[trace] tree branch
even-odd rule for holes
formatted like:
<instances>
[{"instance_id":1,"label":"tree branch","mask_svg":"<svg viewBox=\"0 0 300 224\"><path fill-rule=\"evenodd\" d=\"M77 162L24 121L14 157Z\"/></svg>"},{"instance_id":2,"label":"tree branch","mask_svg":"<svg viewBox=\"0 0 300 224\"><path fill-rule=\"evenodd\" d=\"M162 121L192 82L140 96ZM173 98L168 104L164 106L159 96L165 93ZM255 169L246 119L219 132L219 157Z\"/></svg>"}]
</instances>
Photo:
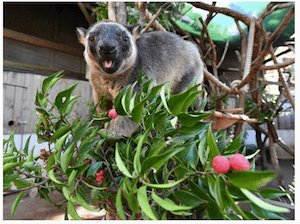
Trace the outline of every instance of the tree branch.
<instances>
[{"instance_id":1,"label":"tree branch","mask_svg":"<svg viewBox=\"0 0 300 224\"><path fill-rule=\"evenodd\" d=\"M247 16L238 12L236 12L227 8L222 7L218 7L201 2L192 2L191 4L196 7L199 8L206 10L210 12L214 12L223 14L234 18L241 21L247 25L249 26L250 24L250 18Z\"/></svg>"},{"instance_id":2,"label":"tree branch","mask_svg":"<svg viewBox=\"0 0 300 224\"><path fill-rule=\"evenodd\" d=\"M295 59L293 58L294 59L289 59L282 63L278 63L273 65L268 65L270 66L264 65L260 66L260 70L273 70L283 68L295 63ZM274 54L275 58L277 57Z\"/></svg>"}]
</instances>

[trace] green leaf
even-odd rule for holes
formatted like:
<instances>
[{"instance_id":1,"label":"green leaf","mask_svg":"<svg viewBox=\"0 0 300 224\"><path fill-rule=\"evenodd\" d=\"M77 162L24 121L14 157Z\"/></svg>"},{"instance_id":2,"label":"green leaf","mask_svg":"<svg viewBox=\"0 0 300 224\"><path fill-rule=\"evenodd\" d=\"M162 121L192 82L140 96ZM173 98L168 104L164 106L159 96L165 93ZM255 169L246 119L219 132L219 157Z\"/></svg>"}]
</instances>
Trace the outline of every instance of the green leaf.
<instances>
[{"instance_id":1,"label":"green leaf","mask_svg":"<svg viewBox=\"0 0 300 224\"><path fill-rule=\"evenodd\" d=\"M80 122L75 126L77 127L74 127L73 137L77 140L80 140L84 137L82 136L86 136L87 133L91 124L91 122L86 123Z\"/></svg>"},{"instance_id":2,"label":"green leaf","mask_svg":"<svg viewBox=\"0 0 300 224\"><path fill-rule=\"evenodd\" d=\"M70 199L67 204L67 209L68 213L72 218L74 220L80 220L81 218L78 214L74 205L72 201Z\"/></svg>"},{"instance_id":3,"label":"green leaf","mask_svg":"<svg viewBox=\"0 0 300 224\"><path fill-rule=\"evenodd\" d=\"M212 131L211 126L209 126L207 133L207 142L209 150L209 154L211 160L212 159L216 156L221 154L220 153L217 145L213 134Z\"/></svg>"},{"instance_id":4,"label":"green leaf","mask_svg":"<svg viewBox=\"0 0 300 224\"><path fill-rule=\"evenodd\" d=\"M268 211L274 212L283 213L289 212L289 209L273 205L270 204L262 200L256 196L246 189L241 188L242 193L252 202L259 207Z\"/></svg>"},{"instance_id":5,"label":"green leaf","mask_svg":"<svg viewBox=\"0 0 300 224\"><path fill-rule=\"evenodd\" d=\"M62 114L64 114L65 113L67 109L71 99L71 95L72 93L75 89L78 83L77 83L57 94L54 104L60 112Z\"/></svg>"},{"instance_id":6,"label":"green leaf","mask_svg":"<svg viewBox=\"0 0 300 224\"><path fill-rule=\"evenodd\" d=\"M166 189L171 188L176 186L187 178L188 177L185 177L177 181L171 182L164 184L154 184L148 183L142 180L143 184L149 187L155 188Z\"/></svg>"},{"instance_id":7,"label":"green leaf","mask_svg":"<svg viewBox=\"0 0 300 224\"><path fill-rule=\"evenodd\" d=\"M277 189L266 188L259 192L260 195L266 198L273 199L288 195L290 193L287 191L285 191Z\"/></svg>"},{"instance_id":8,"label":"green leaf","mask_svg":"<svg viewBox=\"0 0 300 224\"><path fill-rule=\"evenodd\" d=\"M243 188L251 190L255 190L265 185L276 177L275 173L270 171L234 171L234 172L227 174L228 179L230 183L240 188Z\"/></svg>"},{"instance_id":9,"label":"green leaf","mask_svg":"<svg viewBox=\"0 0 300 224\"><path fill-rule=\"evenodd\" d=\"M241 147L242 146L244 133L242 132L225 148L224 153L227 154L233 154L237 152Z\"/></svg>"},{"instance_id":10,"label":"green leaf","mask_svg":"<svg viewBox=\"0 0 300 224\"><path fill-rule=\"evenodd\" d=\"M151 168L151 167L157 170L166 163L169 159L173 157L178 153L186 149L185 147L179 147L177 148L172 148L169 150L159 155L152 156L145 159L142 165L141 173L144 174L147 170Z\"/></svg>"},{"instance_id":11,"label":"green leaf","mask_svg":"<svg viewBox=\"0 0 300 224\"><path fill-rule=\"evenodd\" d=\"M72 142L68 148L66 150L61 156L61 167L64 172L65 174L69 165L75 148L75 142Z\"/></svg>"},{"instance_id":12,"label":"green leaf","mask_svg":"<svg viewBox=\"0 0 300 224\"><path fill-rule=\"evenodd\" d=\"M17 196L14 201L11 208L11 216L12 216L14 215L19 204L21 200L25 195L26 192L25 191L21 191Z\"/></svg>"},{"instance_id":13,"label":"green leaf","mask_svg":"<svg viewBox=\"0 0 300 224\"><path fill-rule=\"evenodd\" d=\"M68 185L70 188L70 190L73 186L75 182L75 179L77 174L77 170L72 170L72 171L69 177L68 178Z\"/></svg>"},{"instance_id":14,"label":"green leaf","mask_svg":"<svg viewBox=\"0 0 300 224\"><path fill-rule=\"evenodd\" d=\"M54 133L51 137L50 140L51 142L55 142L56 139L60 138L66 134L72 127L72 125L67 125L69 126L63 126L60 128L55 132Z\"/></svg>"},{"instance_id":15,"label":"green leaf","mask_svg":"<svg viewBox=\"0 0 300 224\"><path fill-rule=\"evenodd\" d=\"M126 115L126 113L122 105L122 99L128 90L129 86L128 86L124 88L119 92L114 101L114 106L119 116L120 115Z\"/></svg>"},{"instance_id":16,"label":"green leaf","mask_svg":"<svg viewBox=\"0 0 300 224\"><path fill-rule=\"evenodd\" d=\"M180 120L182 124L188 127L194 126L197 123L204 120L213 114L211 113L213 112L199 112L197 113L181 113L178 115L178 119Z\"/></svg>"},{"instance_id":17,"label":"green leaf","mask_svg":"<svg viewBox=\"0 0 300 224\"><path fill-rule=\"evenodd\" d=\"M118 169L126 176L132 178L134 177L129 173L129 172L121 158L120 154L119 153L119 145L117 142L115 149L115 158Z\"/></svg>"},{"instance_id":18,"label":"green leaf","mask_svg":"<svg viewBox=\"0 0 300 224\"><path fill-rule=\"evenodd\" d=\"M6 173L11 171L15 168L22 165L25 161L21 161L19 162L15 162L7 163L3 165L3 174L7 174Z\"/></svg>"},{"instance_id":19,"label":"green leaf","mask_svg":"<svg viewBox=\"0 0 300 224\"><path fill-rule=\"evenodd\" d=\"M134 169L138 175L139 174L141 173L141 162L140 160L142 147L144 142L147 135L147 132L142 135L141 136L138 142L135 155L134 157L134 161L133 166L134 164Z\"/></svg>"},{"instance_id":20,"label":"green leaf","mask_svg":"<svg viewBox=\"0 0 300 224\"><path fill-rule=\"evenodd\" d=\"M132 120L136 122L137 123L138 123L142 120L144 112L144 107L145 101L142 101L140 102L136 105L134 107L131 114L132 118Z\"/></svg>"},{"instance_id":21,"label":"green leaf","mask_svg":"<svg viewBox=\"0 0 300 224\"><path fill-rule=\"evenodd\" d=\"M189 206L196 207L200 205L200 204L204 202L204 201L192 192L191 192L184 190L179 190L174 192L174 197L175 197L178 202L179 200L179 202Z\"/></svg>"},{"instance_id":22,"label":"green leaf","mask_svg":"<svg viewBox=\"0 0 300 224\"><path fill-rule=\"evenodd\" d=\"M144 186L141 186L137 191L137 197L139 204L139 205L141 209L149 218L153 220L157 220L157 218L153 211L152 210L150 205L149 202L147 195L146 188L148 187Z\"/></svg>"},{"instance_id":23,"label":"green leaf","mask_svg":"<svg viewBox=\"0 0 300 224\"><path fill-rule=\"evenodd\" d=\"M95 177L96 174L98 170L99 170L103 163L102 161L98 162L97 162L90 166L87 172L86 177L91 177L89 176Z\"/></svg>"},{"instance_id":24,"label":"green leaf","mask_svg":"<svg viewBox=\"0 0 300 224\"><path fill-rule=\"evenodd\" d=\"M88 204L80 194L76 194L75 198L76 198L78 203L84 208L88 210L93 211L99 212L99 209L93 207Z\"/></svg>"},{"instance_id":25,"label":"green leaf","mask_svg":"<svg viewBox=\"0 0 300 224\"><path fill-rule=\"evenodd\" d=\"M171 96L169 100L169 108L172 113L172 114L177 115L181 113L186 111L196 97L200 95L200 91L198 91L198 86L195 86L189 89L184 92Z\"/></svg>"},{"instance_id":26,"label":"green leaf","mask_svg":"<svg viewBox=\"0 0 300 224\"><path fill-rule=\"evenodd\" d=\"M166 210L169 211L173 212L185 210L189 210L193 208L193 206L178 205L173 202L172 200L168 199L164 199L160 197L153 191L152 192L152 197L155 202L160 206Z\"/></svg>"},{"instance_id":27,"label":"green leaf","mask_svg":"<svg viewBox=\"0 0 300 224\"><path fill-rule=\"evenodd\" d=\"M128 114L130 113L130 102L132 98L133 92L133 90L134 86L128 86L128 88L125 94L122 98L121 100L121 104L123 108L127 115Z\"/></svg>"},{"instance_id":28,"label":"green leaf","mask_svg":"<svg viewBox=\"0 0 300 224\"><path fill-rule=\"evenodd\" d=\"M42 85L42 91L43 95L47 96L45 95L48 93L49 89L53 87L57 82L58 81L61 79L63 71L58 71L60 72L55 73L52 75L44 79Z\"/></svg>"},{"instance_id":29,"label":"green leaf","mask_svg":"<svg viewBox=\"0 0 300 224\"><path fill-rule=\"evenodd\" d=\"M166 93L165 87L166 89L166 85L163 85L163 86L160 92L160 96L163 104L165 108L168 112L170 114L172 114L168 106L166 97L165 93Z\"/></svg>"},{"instance_id":30,"label":"green leaf","mask_svg":"<svg viewBox=\"0 0 300 224\"><path fill-rule=\"evenodd\" d=\"M88 153L92 150L93 150L96 144L102 142L100 141L104 141L105 140L100 140L96 139L98 140L93 140L86 142L82 142L82 143L79 147L79 154L77 158L77 161L75 162L79 162L77 164L81 163L84 159L86 159Z\"/></svg>"},{"instance_id":31,"label":"green leaf","mask_svg":"<svg viewBox=\"0 0 300 224\"><path fill-rule=\"evenodd\" d=\"M117 214L122 220L126 220L126 218L122 203L122 190L121 186L118 190L116 197L116 210Z\"/></svg>"},{"instance_id":32,"label":"green leaf","mask_svg":"<svg viewBox=\"0 0 300 224\"><path fill-rule=\"evenodd\" d=\"M52 154L48 157L47 161L46 170L48 173L50 169L51 170L53 167L55 163L55 159L54 154Z\"/></svg>"},{"instance_id":33,"label":"green leaf","mask_svg":"<svg viewBox=\"0 0 300 224\"><path fill-rule=\"evenodd\" d=\"M30 186L34 183L32 182L27 180L21 179L17 179L12 181L14 182L14 183L17 188L18 189L25 188Z\"/></svg>"},{"instance_id":34,"label":"green leaf","mask_svg":"<svg viewBox=\"0 0 300 224\"><path fill-rule=\"evenodd\" d=\"M49 178L54 182L58 184L64 184L58 180L55 176L54 171L52 168L48 173Z\"/></svg>"},{"instance_id":35,"label":"green leaf","mask_svg":"<svg viewBox=\"0 0 300 224\"><path fill-rule=\"evenodd\" d=\"M28 149L31 137L31 134L27 139L24 147L23 151L27 156L28 154Z\"/></svg>"},{"instance_id":36,"label":"green leaf","mask_svg":"<svg viewBox=\"0 0 300 224\"><path fill-rule=\"evenodd\" d=\"M65 142L68 137L70 133L70 131L66 132L62 137L57 137L60 138L56 141L55 145L55 149L58 151L60 151L65 143Z\"/></svg>"}]
</instances>

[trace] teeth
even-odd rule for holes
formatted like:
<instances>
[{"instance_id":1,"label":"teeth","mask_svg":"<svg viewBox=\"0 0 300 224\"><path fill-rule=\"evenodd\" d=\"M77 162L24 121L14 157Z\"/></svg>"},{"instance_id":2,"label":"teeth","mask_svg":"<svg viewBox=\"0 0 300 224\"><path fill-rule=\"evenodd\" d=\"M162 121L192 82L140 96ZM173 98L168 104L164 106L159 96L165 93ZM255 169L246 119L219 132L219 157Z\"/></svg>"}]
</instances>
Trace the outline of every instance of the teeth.
<instances>
[{"instance_id":1,"label":"teeth","mask_svg":"<svg viewBox=\"0 0 300 224\"><path fill-rule=\"evenodd\" d=\"M103 63L103 66L106 68L110 68L112 65L112 61L110 60L107 61L106 59Z\"/></svg>"}]
</instances>

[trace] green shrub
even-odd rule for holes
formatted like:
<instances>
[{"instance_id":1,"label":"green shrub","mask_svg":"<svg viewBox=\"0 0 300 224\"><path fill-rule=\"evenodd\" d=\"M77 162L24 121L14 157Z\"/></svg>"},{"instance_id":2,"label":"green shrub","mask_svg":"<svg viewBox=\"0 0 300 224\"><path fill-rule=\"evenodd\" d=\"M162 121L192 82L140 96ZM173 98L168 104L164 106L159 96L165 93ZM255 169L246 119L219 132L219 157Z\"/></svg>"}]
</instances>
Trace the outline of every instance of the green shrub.
<instances>
[{"instance_id":1,"label":"green shrub","mask_svg":"<svg viewBox=\"0 0 300 224\"><path fill-rule=\"evenodd\" d=\"M140 126L131 138L110 135L103 127L109 120L107 113L93 114L90 119L82 120L78 119L72 120L70 115L78 98L72 95L77 84L57 94L53 103L48 98L49 91L61 78L61 72L44 79L41 91L37 92L35 102L38 119L36 130L39 142L47 142L50 148L42 151L40 156L34 158L33 149L28 149L29 138L23 150L17 150L14 144L13 133L4 143L4 190L10 190L13 184L20 192L12 208L14 214L20 200L30 188L37 187L40 197L51 202L50 194L55 190L62 194L66 199L56 204L66 210L66 218L80 219L74 206L79 205L89 210L98 211L102 208L116 212L117 216L122 219L285 219L282 213L288 212L288 209L267 203L264 197L269 198L284 196L289 193L269 188L267 194L261 188L276 176L271 171L255 171L255 163L253 159L258 153L246 157L252 160L250 171L231 171L226 174L217 174L212 167L212 159L220 154L228 157L242 149L242 134L236 139L230 140L224 132L213 133L208 118L212 115L211 111L203 111L206 103L206 95L195 86L189 87L185 92L174 95L167 84L152 87L151 81L139 79L140 91L134 91L134 85L130 85L121 91L113 103L119 115L128 116ZM202 103L194 110L198 97L202 97ZM38 160L43 160L45 164L44 168L39 165ZM47 175L42 175L45 169Z\"/></svg>"}]
</instances>

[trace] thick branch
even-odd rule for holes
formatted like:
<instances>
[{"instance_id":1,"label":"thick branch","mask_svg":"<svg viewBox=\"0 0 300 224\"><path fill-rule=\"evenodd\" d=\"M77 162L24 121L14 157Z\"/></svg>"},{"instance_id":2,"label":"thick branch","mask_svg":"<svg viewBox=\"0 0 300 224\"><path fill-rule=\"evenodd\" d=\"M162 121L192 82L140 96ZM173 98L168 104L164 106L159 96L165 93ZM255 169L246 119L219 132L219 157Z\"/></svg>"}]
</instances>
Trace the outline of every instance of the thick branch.
<instances>
[{"instance_id":1,"label":"thick branch","mask_svg":"<svg viewBox=\"0 0 300 224\"><path fill-rule=\"evenodd\" d=\"M208 71L205 68L204 70L204 74L205 78L212 82L215 85L221 89L225 92L228 93L232 93L232 91L228 86L223 83Z\"/></svg>"},{"instance_id":2,"label":"thick branch","mask_svg":"<svg viewBox=\"0 0 300 224\"><path fill-rule=\"evenodd\" d=\"M250 19L248 16L244 16L246 15L234 11L227 8L222 7L218 7L201 2L192 2L191 4L196 7L199 8L206 10L210 12L214 12L224 14L234 18L243 22L247 25L249 26L250 24Z\"/></svg>"}]
</instances>

